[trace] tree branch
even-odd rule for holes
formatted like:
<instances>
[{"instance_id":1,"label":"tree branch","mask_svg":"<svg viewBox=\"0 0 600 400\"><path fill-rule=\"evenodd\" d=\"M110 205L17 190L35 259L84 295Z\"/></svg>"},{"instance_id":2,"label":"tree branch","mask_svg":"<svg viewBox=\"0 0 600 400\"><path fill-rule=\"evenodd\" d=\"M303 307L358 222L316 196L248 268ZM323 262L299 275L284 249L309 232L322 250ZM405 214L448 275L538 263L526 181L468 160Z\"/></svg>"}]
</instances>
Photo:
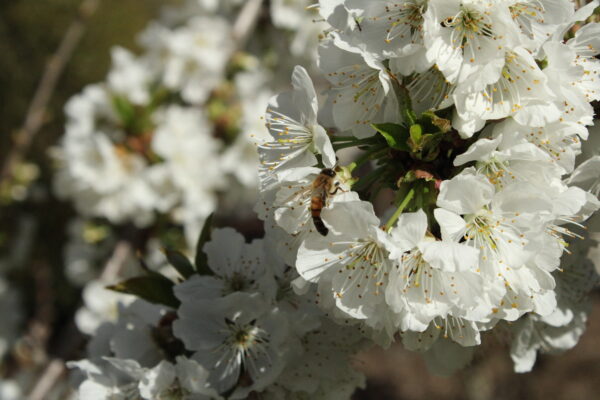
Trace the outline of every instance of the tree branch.
<instances>
[{"instance_id":1,"label":"tree branch","mask_svg":"<svg viewBox=\"0 0 600 400\"><path fill-rule=\"evenodd\" d=\"M0 183L11 178L15 166L20 162L32 143L33 139L40 129L44 125L47 107L62 74L75 49L83 37L87 22L97 9L101 0L82 0L76 17L67 30L58 48L48 61L28 109L22 126L16 133L13 139L13 145L4 163L0 176Z\"/></svg>"}]
</instances>

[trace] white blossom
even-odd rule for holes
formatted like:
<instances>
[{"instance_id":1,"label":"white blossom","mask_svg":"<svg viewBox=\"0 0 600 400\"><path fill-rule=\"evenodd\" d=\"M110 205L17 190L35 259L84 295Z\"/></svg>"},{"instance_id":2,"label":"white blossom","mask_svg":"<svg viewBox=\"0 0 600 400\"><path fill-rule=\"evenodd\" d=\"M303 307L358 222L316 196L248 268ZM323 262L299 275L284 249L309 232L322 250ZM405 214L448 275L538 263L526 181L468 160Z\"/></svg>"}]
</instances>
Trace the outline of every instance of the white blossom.
<instances>
[{"instance_id":1,"label":"white blossom","mask_svg":"<svg viewBox=\"0 0 600 400\"><path fill-rule=\"evenodd\" d=\"M261 300L259 294L234 293L215 300L189 299L183 302L178 311L179 318L174 324L174 334L185 342L186 348L196 352L192 358L210 371L209 382L219 393L223 393L236 386L239 380L248 376L251 382L249 386L237 389L238 395L234 391L234 396L242 396L250 391L263 389L274 380L283 367L285 348L284 344L287 334L286 318L275 308L271 308Z\"/></svg>"},{"instance_id":2,"label":"white blossom","mask_svg":"<svg viewBox=\"0 0 600 400\"><path fill-rule=\"evenodd\" d=\"M318 100L311 80L304 68L297 66L294 70L292 77L292 84L294 88L293 92L284 93L272 98L267 109L266 118L266 124L273 139L258 147L262 166L276 173L281 170L295 167L316 165L317 160L314 153L322 155L324 167L332 168L336 164L335 155L325 129L317 123L318 107Z\"/></svg>"}]
</instances>

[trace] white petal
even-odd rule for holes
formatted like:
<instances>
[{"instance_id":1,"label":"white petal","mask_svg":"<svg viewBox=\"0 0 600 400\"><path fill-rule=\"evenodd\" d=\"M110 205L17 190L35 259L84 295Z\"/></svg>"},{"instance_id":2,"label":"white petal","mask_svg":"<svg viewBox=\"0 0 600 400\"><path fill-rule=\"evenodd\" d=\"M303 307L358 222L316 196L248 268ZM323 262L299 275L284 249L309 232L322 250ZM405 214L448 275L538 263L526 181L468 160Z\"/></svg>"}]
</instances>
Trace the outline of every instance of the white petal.
<instances>
[{"instance_id":1,"label":"white petal","mask_svg":"<svg viewBox=\"0 0 600 400\"><path fill-rule=\"evenodd\" d=\"M332 145L328 136L324 128L319 125L315 125L312 130L314 135L314 143L316 148L323 158L323 163L326 168L333 168L336 163L336 155Z\"/></svg>"},{"instance_id":2,"label":"white petal","mask_svg":"<svg viewBox=\"0 0 600 400\"><path fill-rule=\"evenodd\" d=\"M465 173L467 170L460 174L450 180L443 181L440 188L440 193L437 200L437 205L448 210L456 212L458 214L473 214L481 210L483 206L488 205L494 194L495 189L485 176L477 175L470 173Z\"/></svg>"},{"instance_id":3,"label":"white petal","mask_svg":"<svg viewBox=\"0 0 600 400\"><path fill-rule=\"evenodd\" d=\"M486 161L490 157L492 152L497 149L498 145L502 140L502 135L500 134L497 138L493 139L487 139L483 138L478 140L470 146L466 152L456 157L454 161L454 166L459 166L471 161Z\"/></svg>"},{"instance_id":4,"label":"white petal","mask_svg":"<svg viewBox=\"0 0 600 400\"><path fill-rule=\"evenodd\" d=\"M391 232L392 237L394 244L400 249L400 254L394 255L390 254L391 257L397 258L405 251L415 248L425 235L428 227L427 217L423 210L412 213L405 213L400 216L395 227Z\"/></svg>"},{"instance_id":5,"label":"white petal","mask_svg":"<svg viewBox=\"0 0 600 400\"><path fill-rule=\"evenodd\" d=\"M473 271L478 268L479 256L479 250L469 246L462 245L458 243L439 241L432 241L430 242L420 242L419 247L425 260L433 267L447 272L466 271Z\"/></svg>"},{"instance_id":6,"label":"white petal","mask_svg":"<svg viewBox=\"0 0 600 400\"><path fill-rule=\"evenodd\" d=\"M442 239L444 240L458 242L462 238L465 233L467 224L465 220L457 214L441 208L434 209L434 215L441 229Z\"/></svg>"}]
</instances>

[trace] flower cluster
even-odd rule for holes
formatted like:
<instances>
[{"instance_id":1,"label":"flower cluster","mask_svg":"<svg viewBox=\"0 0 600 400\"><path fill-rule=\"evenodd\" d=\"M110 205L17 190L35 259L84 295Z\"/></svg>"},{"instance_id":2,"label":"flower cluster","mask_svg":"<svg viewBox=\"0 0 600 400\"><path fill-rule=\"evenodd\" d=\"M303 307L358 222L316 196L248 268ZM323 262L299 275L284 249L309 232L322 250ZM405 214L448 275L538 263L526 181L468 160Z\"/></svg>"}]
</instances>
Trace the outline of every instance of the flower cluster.
<instances>
[{"instance_id":1,"label":"flower cluster","mask_svg":"<svg viewBox=\"0 0 600 400\"><path fill-rule=\"evenodd\" d=\"M272 98L265 117L272 140L259 147L261 196L257 209L270 231L277 232L278 248L285 260L296 268L304 285L314 286L316 302L334 319L349 319L362 326L372 340L387 346L399 335L406 348L425 352L430 361L447 355L448 363L431 362L432 369L447 373L469 361L473 346L481 344L481 333L517 320L513 354L519 371L531 369L537 348L545 349L544 340L530 334L535 324L546 324L563 332L580 331L584 313L568 293L590 291L592 279L572 279L582 266L561 259L583 223L600 205L595 192L574 185L579 181L599 176L593 159L574 172L576 159L594 116L591 102L600 99L599 24L591 23L571 31L573 24L590 16L598 2L593 2L575 12L572 2L454 1L337 1L320 0L320 14L332 27L319 49L318 66L331 85L321 106L306 70L297 66L292 77L293 90Z\"/></svg>"},{"instance_id":2,"label":"flower cluster","mask_svg":"<svg viewBox=\"0 0 600 400\"><path fill-rule=\"evenodd\" d=\"M321 399L346 398L359 386L364 385L364 377L351 369L349 357L363 346L362 335L357 327L341 327L330 322L314 303L310 296L299 296L291 290L291 282L298 277L296 272L274 256L275 252L268 247L275 241L265 238L246 243L243 236L230 228L215 229L210 240L201 245L194 265L180 253L168 253L169 260L185 280L177 284L156 273L124 281L114 289L138 294L160 304L153 304L131 297L119 303L118 313L113 321L106 321L96 328L94 337L88 346L88 359L71 363L71 367L81 371L79 398L86 399L130 398L155 399L243 399L253 392L274 399L307 398ZM141 290L141 281L153 288L152 294ZM169 287L162 293L157 280Z\"/></svg>"},{"instance_id":3,"label":"flower cluster","mask_svg":"<svg viewBox=\"0 0 600 400\"><path fill-rule=\"evenodd\" d=\"M554 353L574 346L582 334L589 309L587 296L599 279L589 258L583 223L600 207L598 156L576 162L595 115L591 103L600 99L599 23L582 24L599 4L595 1L576 11L570 1L323 0L310 9L320 12L323 37L318 46L318 68L329 86L321 98L306 68L293 68L290 90L271 97L264 75L233 71L235 40L228 41L228 19L181 16L193 10L227 13L245 2L197 0L164 14L172 27L154 23L142 36L147 52L138 59L121 50L115 51L115 70L104 85L91 87L67 107L71 117L62 160L78 167L62 169L60 180L88 214L146 224L159 212L168 214L178 207L181 218L201 221L214 209L224 167L241 182L252 183L258 168L259 199L254 210L264 222L265 237L248 242L232 228L210 229L211 217L201 231L193 263L181 252L165 250L170 270L161 262L111 287L119 296L98 295L99 285L85 288L86 307L78 315L78 322L92 336L87 359L70 364L80 372L79 398L208 399L348 399L365 378L351 367L351 357L371 343L387 346L399 340L406 349L422 352L431 370L448 374L467 364L487 333L509 336L516 372L530 371L539 352ZM244 100L237 121L245 130L265 133L257 142L259 166L243 163L250 155L235 134L224 151L229 126L219 111L228 107L228 89ZM296 18L307 2L270 1L271 18L276 26L295 30L294 43L301 42L308 28ZM235 74L235 89L217 83ZM311 52L310 44L296 47L296 53Z\"/></svg>"},{"instance_id":4,"label":"flower cluster","mask_svg":"<svg viewBox=\"0 0 600 400\"><path fill-rule=\"evenodd\" d=\"M161 219L184 226L189 244L193 243L206 217L221 204L226 189L229 199L237 195L245 205L254 202L257 177L255 144L268 136L259 118L278 83L277 73L288 70L288 58L277 59L281 50L272 51L269 42L251 34L250 26L242 30L236 16L243 13L244 2L234 1L217 2L190 0L180 6L166 9L162 18L153 22L138 36L142 52L139 56L121 47L112 49L112 66L104 82L88 86L66 104L66 131L61 145L53 152L59 168L54 180L57 194L73 201L79 213L87 217L103 217L113 224L132 223L139 227L146 227ZM296 51L296 60L315 60L318 23L311 23L312 13L304 9L304 1L290 2L274 2L270 8L272 24L259 27L267 36L271 30L282 36L291 31L288 41ZM235 211L237 204L233 201L229 208Z\"/></svg>"}]
</instances>

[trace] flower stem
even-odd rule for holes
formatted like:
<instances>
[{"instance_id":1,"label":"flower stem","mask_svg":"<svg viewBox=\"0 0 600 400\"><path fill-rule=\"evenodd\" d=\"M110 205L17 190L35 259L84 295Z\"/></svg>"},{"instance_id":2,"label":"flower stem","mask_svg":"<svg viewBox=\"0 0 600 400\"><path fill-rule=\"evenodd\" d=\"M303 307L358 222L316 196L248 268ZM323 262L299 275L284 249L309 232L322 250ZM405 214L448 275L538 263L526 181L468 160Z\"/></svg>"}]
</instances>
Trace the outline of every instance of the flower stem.
<instances>
[{"instance_id":1,"label":"flower stem","mask_svg":"<svg viewBox=\"0 0 600 400\"><path fill-rule=\"evenodd\" d=\"M336 151L342 149L350 147L357 147L359 144L357 142L351 141L353 142L342 142L344 143L336 142L332 143L332 145Z\"/></svg>"},{"instance_id":2,"label":"flower stem","mask_svg":"<svg viewBox=\"0 0 600 400\"><path fill-rule=\"evenodd\" d=\"M353 137L342 137L345 139L340 139L332 142L333 147L337 152L337 150L349 147L357 147L367 145L377 144L378 138L374 136L366 138L360 139Z\"/></svg>"},{"instance_id":3,"label":"flower stem","mask_svg":"<svg viewBox=\"0 0 600 400\"><path fill-rule=\"evenodd\" d=\"M397 209L387 222L384 227L384 231L388 232L390 231L393 225L398 219L408 204L412 199L413 198L415 193L415 189L411 188Z\"/></svg>"},{"instance_id":4,"label":"flower stem","mask_svg":"<svg viewBox=\"0 0 600 400\"><path fill-rule=\"evenodd\" d=\"M354 136L335 136L331 135L333 136L329 136L329 138L331 142L348 141L355 141L357 138Z\"/></svg>"}]
</instances>

